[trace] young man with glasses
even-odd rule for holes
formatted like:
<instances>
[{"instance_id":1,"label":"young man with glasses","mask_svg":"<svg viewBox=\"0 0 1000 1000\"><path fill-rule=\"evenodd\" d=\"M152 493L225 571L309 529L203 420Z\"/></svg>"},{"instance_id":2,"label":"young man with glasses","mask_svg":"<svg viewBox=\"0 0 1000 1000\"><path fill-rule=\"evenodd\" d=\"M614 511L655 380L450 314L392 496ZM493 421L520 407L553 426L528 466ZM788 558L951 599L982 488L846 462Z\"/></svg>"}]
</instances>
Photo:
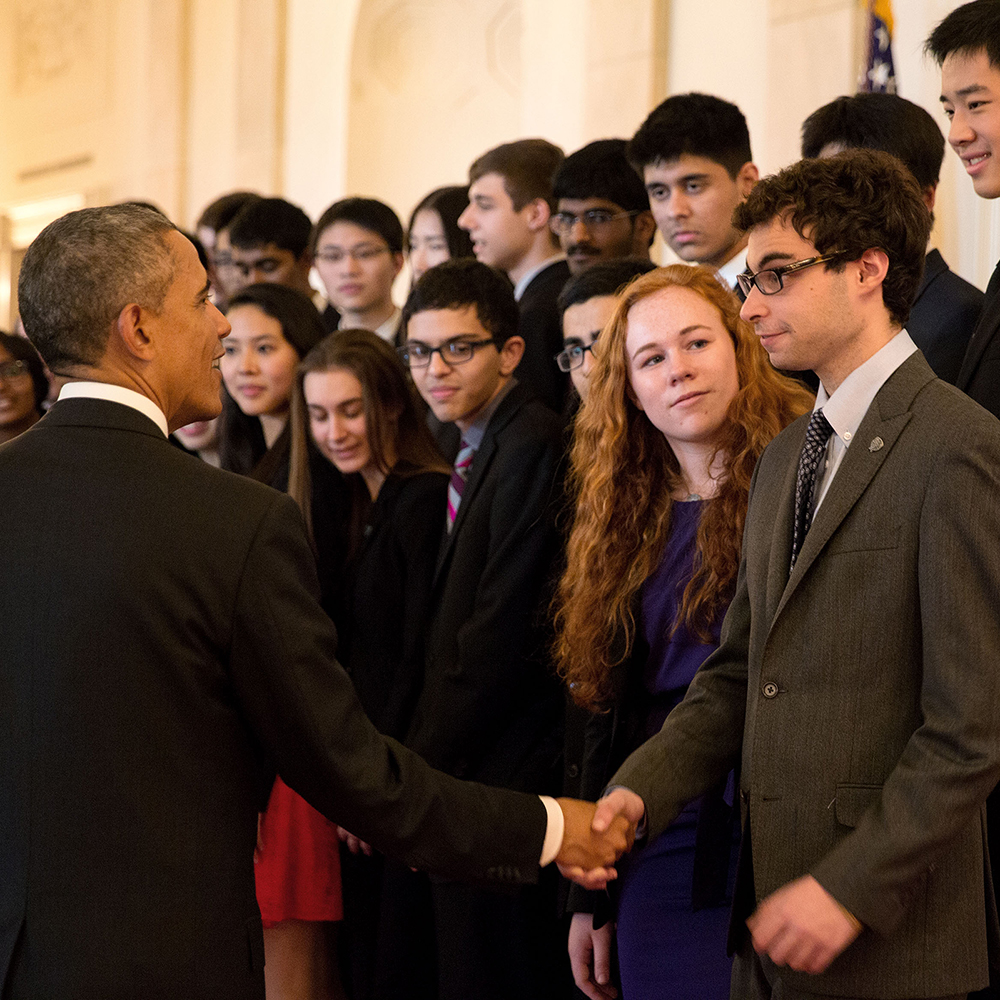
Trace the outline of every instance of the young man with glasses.
<instances>
[{"instance_id":1,"label":"young man with glasses","mask_svg":"<svg viewBox=\"0 0 1000 1000\"><path fill-rule=\"evenodd\" d=\"M525 346L517 334L518 310L505 276L475 260L453 259L427 271L413 289L403 310L404 347L400 349L418 390L439 421L456 423L462 437L443 518L447 531L436 574L425 638L426 675L406 745L444 771L503 787L539 790L560 787L562 695L548 663L542 618L546 581L559 544L553 521L553 484L562 448L560 419L540 403L513 376ZM434 930L437 964L436 995L445 1000L528 998L547 999L564 994L570 978L559 956L554 880L508 895L400 874L404 883L417 881L434 901L415 919Z\"/></svg>"},{"instance_id":2,"label":"young man with glasses","mask_svg":"<svg viewBox=\"0 0 1000 1000\"><path fill-rule=\"evenodd\" d=\"M623 259L597 263L571 278L559 296L558 305L562 317L563 337L563 350L554 358L561 371L568 372L581 401L586 402L590 373L594 360L593 348L601 331L611 319L618 301L618 294L632 279L653 269L654 265L648 260Z\"/></svg>"},{"instance_id":3,"label":"young man with glasses","mask_svg":"<svg viewBox=\"0 0 1000 1000\"><path fill-rule=\"evenodd\" d=\"M562 149L543 139L525 139L495 147L478 158L469 168L469 204L459 219L459 226L469 232L477 260L505 272L512 283L520 315L518 333L524 341L523 357L518 368L518 379L555 412L562 411L569 381L551 361L561 344L561 333L556 298L571 273L549 223L555 206L552 181L563 160Z\"/></svg>"},{"instance_id":4,"label":"young man with glasses","mask_svg":"<svg viewBox=\"0 0 1000 1000\"><path fill-rule=\"evenodd\" d=\"M331 327L325 314L328 329L364 329L372 331L389 343L395 343L401 314L392 297L392 285L403 265L403 229L398 216L387 204L372 198L351 197L337 202L325 210L314 227L311 244L312 257L331 304L340 314L338 325Z\"/></svg>"},{"instance_id":5,"label":"young man with glasses","mask_svg":"<svg viewBox=\"0 0 1000 1000\"><path fill-rule=\"evenodd\" d=\"M757 465L744 534L744 561L719 650L706 661L660 733L637 751L613 778L594 825L616 811L645 822L654 838L681 809L741 762L740 799L744 831L729 941L735 952L732 997L957 998L986 985L998 938L985 843L985 800L1000 776L1000 617L1000 422L934 374L904 329L921 277L930 221L917 181L898 159L880 151L850 150L828 159L805 160L760 183L733 217L749 238L743 311L777 368L815 371L822 382L813 413L794 422L767 447Z\"/></svg>"},{"instance_id":6,"label":"young man with glasses","mask_svg":"<svg viewBox=\"0 0 1000 1000\"><path fill-rule=\"evenodd\" d=\"M624 139L605 139L593 142L567 157L556 174L553 186L557 209L551 220L552 229L559 239L571 273L576 276L595 264L623 258L647 260L656 229L643 181L626 159Z\"/></svg>"},{"instance_id":7,"label":"young man with glasses","mask_svg":"<svg viewBox=\"0 0 1000 1000\"><path fill-rule=\"evenodd\" d=\"M691 93L669 97L651 112L627 146L626 153L634 168L642 173L656 223L665 241L682 261L704 264L716 270L727 284L736 289L736 275L745 269L747 238L732 225L734 209L746 198L758 178L758 170L752 162L749 133L744 116L735 105L710 95Z\"/></svg>"}]
</instances>

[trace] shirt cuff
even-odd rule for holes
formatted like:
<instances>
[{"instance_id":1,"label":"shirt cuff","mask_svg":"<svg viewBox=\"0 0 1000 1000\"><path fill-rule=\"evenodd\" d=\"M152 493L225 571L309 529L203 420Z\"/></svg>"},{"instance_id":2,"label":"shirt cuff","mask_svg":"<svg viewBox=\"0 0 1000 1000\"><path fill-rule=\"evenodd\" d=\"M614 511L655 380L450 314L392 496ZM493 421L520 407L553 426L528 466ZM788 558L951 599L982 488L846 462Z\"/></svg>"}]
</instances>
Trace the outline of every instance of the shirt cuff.
<instances>
[{"instance_id":1,"label":"shirt cuff","mask_svg":"<svg viewBox=\"0 0 1000 1000\"><path fill-rule=\"evenodd\" d=\"M554 798L547 796L539 796L547 812L547 823L545 837L543 842L540 863L543 867L555 860L561 848L565 830L565 819L561 808Z\"/></svg>"}]
</instances>

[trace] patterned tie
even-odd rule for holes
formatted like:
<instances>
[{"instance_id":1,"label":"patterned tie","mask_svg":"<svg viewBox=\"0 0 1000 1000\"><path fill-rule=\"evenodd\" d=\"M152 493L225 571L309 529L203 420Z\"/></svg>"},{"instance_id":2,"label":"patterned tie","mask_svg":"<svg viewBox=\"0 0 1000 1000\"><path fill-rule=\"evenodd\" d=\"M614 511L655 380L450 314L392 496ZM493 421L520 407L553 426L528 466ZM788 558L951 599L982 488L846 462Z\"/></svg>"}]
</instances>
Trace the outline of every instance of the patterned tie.
<instances>
[{"instance_id":1,"label":"patterned tie","mask_svg":"<svg viewBox=\"0 0 1000 1000\"><path fill-rule=\"evenodd\" d=\"M448 491L448 502L447 507L448 519L447 528L450 533L454 524L468 474L474 455L474 448L462 439L457 457L451 475Z\"/></svg>"},{"instance_id":2,"label":"patterned tie","mask_svg":"<svg viewBox=\"0 0 1000 1000\"><path fill-rule=\"evenodd\" d=\"M793 567L810 526L813 514L820 463L825 453L827 444L833 429L820 408L812 412L798 466L795 495L795 515L791 561Z\"/></svg>"}]
</instances>

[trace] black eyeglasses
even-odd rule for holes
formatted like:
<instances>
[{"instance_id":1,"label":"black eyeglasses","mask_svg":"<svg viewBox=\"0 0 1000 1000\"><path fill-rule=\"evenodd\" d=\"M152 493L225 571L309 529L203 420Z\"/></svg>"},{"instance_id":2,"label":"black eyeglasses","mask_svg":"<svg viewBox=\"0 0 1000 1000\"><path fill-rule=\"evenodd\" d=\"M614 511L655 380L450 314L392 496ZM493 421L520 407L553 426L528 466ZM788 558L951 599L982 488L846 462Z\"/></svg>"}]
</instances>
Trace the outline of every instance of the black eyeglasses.
<instances>
[{"instance_id":1,"label":"black eyeglasses","mask_svg":"<svg viewBox=\"0 0 1000 1000\"><path fill-rule=\"evenodd\" d=\"M587 229L599 229L619 219L632 217L639 214L638 210L614 212L604 209L592 209L579 214L564 212L557 212L550 217L550 226L554 233L564 233L569 231L580 221Z\"/></svg>"},{"instance_id":2,"label":"black eyeglasses","mask_svg":"<svg viewBox=\"0 0 1000 1000\"><path fill-rule=\"evenodd\" d=\"M582 366L586 352L592 351L597 338L588 345L575 344L565 349L554 357L559 368L562 372L567 373Z\"/></svg>"},{"instance_id":3,"label":"black eyeglasses","mask_svg":"<svg viewBox=\"0 0 1000 1000\"><path fill-rule=\"evenodd\" d=\"M397 350L404 364L409 368L418 368L429 367L433 354L438 353L444 363L450 366L460 365L471 360L478 348L495 343L491 338L478 341L450 340L438 347L433 348L421 341L409 341Z\"/></svg>"},{"instance_id":4,"label":"black eyeglasses","mask_svg":"<svg viewBox=\"0 0 1000 1000\"><path fill-rule=\"evenodd\" d=\"M11 381L23 375L29 375L28 366L22 360L14 360L6 363L0 363L0 380L7 380Z\"/></svg>"},{"instance_id":5,"label":"black eyeglasses","mask_svg":"<svg viewBox=\"0 0 1000 1000\"><path fill-rule=\"evenodd\" d=\"M783 290L783 277L794 272L822 263L830 261L843 256L845 252L837 251L805 259L775 268L765 269L755 273L746 272L737 275L737 281L744 296L748 296L754 286L764 295L773 295Z\"/></svg>"}]
</instances>

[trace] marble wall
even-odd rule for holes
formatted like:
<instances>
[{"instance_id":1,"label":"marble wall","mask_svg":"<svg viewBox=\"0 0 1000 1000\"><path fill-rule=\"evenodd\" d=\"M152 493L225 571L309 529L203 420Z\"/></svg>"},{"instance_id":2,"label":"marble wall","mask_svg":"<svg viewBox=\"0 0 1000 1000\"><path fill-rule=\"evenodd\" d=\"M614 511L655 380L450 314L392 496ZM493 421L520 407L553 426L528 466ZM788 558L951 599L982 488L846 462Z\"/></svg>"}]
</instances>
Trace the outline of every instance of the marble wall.
<instances>
[{"instance_id":1,"label":"marble wall","mask_svg":"<svg viewBox=\"0 0 1000 1000\"><path fill-rule=\"evenodd\" d=\"M629 134L667 93L699 89L736 101L748 116L757 164L767 173L796 158L801 120L816 106L855 87L861 49L857 0L720 0L709 7L697 0L5 0L0 9L0 326L8 323L10 276L14 250L67 205L149 198L186 226L217 193L239 187L284 195L314 215L343 194L379 195L404 216L430 187L463 179L469 160L499 141L541 134L571 150L594 138ZM1000 208L979 201L949 152L940 191L935 239L956 270L983 286L1000 251ZM925 105L938 117L938 70L921 55L924 36L959 0L897 0L895 52L902 95Z\"/></svg>"}]
</instances>

